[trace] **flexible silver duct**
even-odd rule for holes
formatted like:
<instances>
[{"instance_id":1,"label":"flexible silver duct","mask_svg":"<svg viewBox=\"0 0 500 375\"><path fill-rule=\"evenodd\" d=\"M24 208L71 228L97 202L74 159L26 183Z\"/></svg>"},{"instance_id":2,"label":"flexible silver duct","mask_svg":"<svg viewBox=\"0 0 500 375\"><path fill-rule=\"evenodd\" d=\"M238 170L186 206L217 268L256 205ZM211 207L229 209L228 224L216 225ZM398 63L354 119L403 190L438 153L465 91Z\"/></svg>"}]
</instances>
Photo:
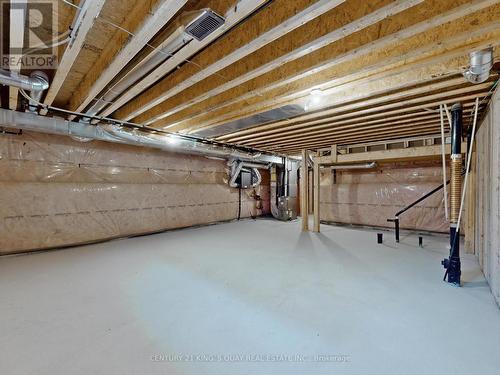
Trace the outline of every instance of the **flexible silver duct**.
<instances>
[{"instance_id":1,"label":"flexible silver duct","mask_svg":"<svg viewBox=\"0 0 500 375\"><path fill-rule=\"evenodd\" d=\"M48 82L44 73L39 71L34 71L30 77L18 74L14 72L5 71L0 69L0 84L9 86L13 86L22 89L33 92L33 91L37 92L46 90L49 86Z\"/></svg>"},{"instance_id":2,"label":"flexible silver duct","mask_svg":"<svg viewBox=\"0 0 500 375\"><path fill-rule=\"evenodd\" d=\"M229 186L235 188L239 186L236 181L241 171L245 168L250 168L255 174L258 180L252 184L252 187L255 187L261 184L262 178L258 168L269 169L271 165L269 164L266 165L242 161L233 160L227 164L231 167L231 177L229 182Z\"/></svg>"},{"instance_id":3,"label":"flexible silver duct","mask_svg":"<svg viewBox=\"0 0 500 375\"><path fill-rule=\"evenodd\" d=\"M79 137L110 142L150 147L166 151L178 152L231 159L236 159L253 162L272 163L281 163L282 158L277 156L265 154L240 151L228 146L206 143L173 135L166 135L147 133L117 125L92 125L68 121L61 118L40 116L32 113L26 113L0 109L0 126L45 133Z\"/></svg>"},{"instance_id":4,"label":"flexible silver duct","mask_svg":"<svg viewBox=\"0 0 500 375\"><path fill-rule=\"evenodd\" d=\"M37 102L41 101L43 94L43 92L49 88L48 77L43 71L33 71L30 76L21 75L14 72L5 71L0 69L0 84L10 86L16 87L23 90L30 91L30 95L34 100L29 102L30 112L36 112L37 108Z\"/></svg>"},{"instance_id":5,"label":"flexible silver duct","mask_svg":"<svg viewBox=\"0 0 500 375\"><path fill-rule=\"evenodd\" d=\"M44 72L40 71L35 71L30 74L30 79L40 84L36 86L47 87L43 89L30 90L30 97L34 99L29 101L29 111L34 113L38 113L38 103L41 102L44 91L49 87L48 80L48 76Z\"/></svg>"},{"instance_id":6,"label":"flexible silver duct","mask_svg":"<svg viewBox=\"0 0 500 375\"><path fill-rule=\"evenodd\" d=\"M463 73L464 77L471 83L478 84L486 81L489 77L490 71L493 65L493 51L490 47L489 49L479 50L481 51L475 51L470 54L470 66L468 70Z\"/></svg>"}]
</instances>

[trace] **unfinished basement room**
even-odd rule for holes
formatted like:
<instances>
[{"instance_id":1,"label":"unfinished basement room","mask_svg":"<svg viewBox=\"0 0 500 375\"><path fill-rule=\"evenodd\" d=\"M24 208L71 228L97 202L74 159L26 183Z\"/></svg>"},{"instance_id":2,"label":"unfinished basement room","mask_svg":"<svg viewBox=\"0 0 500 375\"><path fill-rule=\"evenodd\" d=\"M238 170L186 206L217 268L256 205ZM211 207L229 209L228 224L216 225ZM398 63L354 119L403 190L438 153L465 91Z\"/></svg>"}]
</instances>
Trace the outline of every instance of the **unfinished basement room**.
<instances>
[{"instance_id":1,"label":"unfinished basement room","mask_svg":"<svg viewBox=\"0 0 500 375\"><path fill-rule=\"evenodd\" d=\"M310 374L499 375L500 367L500 0L0 0L0 375L171 375Z\"/></svg>"}]
</instances>

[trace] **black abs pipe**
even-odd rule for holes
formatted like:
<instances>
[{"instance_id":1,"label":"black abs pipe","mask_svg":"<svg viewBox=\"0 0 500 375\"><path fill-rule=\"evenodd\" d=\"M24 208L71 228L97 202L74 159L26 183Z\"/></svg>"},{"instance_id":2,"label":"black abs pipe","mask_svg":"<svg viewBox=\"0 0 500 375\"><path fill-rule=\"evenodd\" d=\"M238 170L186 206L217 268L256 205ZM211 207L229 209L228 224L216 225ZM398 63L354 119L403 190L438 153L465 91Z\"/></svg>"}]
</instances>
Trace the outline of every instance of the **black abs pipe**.
<instances>
[{"instance_id":1,"label":"black abs pipe","mask_svg":"<svg viewBox=\"0 0 500 375\"><path fill-rule=\"evenodd\" d=\"M462 108L461 104L454 104L451 110L452 123L451 128L451 184L450 197L451 201L450 206L451 215L450 224L450 253L449 257L441 262L446 271L443 279L454 285L460 286L461 270L459 242L460 244L460 236L458 228L458 219L460 207L461 187L461 169L462 165L461 154L462 128Z\"/></svg>"},{"instance_id":2,"label":"black abs pipe","mask_svg":"<svg viewBox=\"0 0 500 375\"><path fill-rule=\"evenodd\" d=\"M462 126L462 106L459 102L452 107L451 112L452 121L451 136L451 155L461 155Z\"/></svg>"}]
</instances>

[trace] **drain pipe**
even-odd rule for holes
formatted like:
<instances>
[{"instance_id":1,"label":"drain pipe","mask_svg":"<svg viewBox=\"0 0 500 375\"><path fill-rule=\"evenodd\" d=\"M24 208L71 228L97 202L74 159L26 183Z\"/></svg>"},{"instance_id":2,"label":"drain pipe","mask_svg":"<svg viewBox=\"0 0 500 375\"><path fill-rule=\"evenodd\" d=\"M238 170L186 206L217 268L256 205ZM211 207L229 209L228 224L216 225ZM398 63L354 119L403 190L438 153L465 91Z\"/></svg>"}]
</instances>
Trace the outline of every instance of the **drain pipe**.
<instances>
[{"instance_id":1,"label":"drain pipe","mask_svg":"<svg viewBox=\"0 0 500 375\"><path fill-rule=\"evenodd\" d=\"M43 92L49 88L48 77L43 71L33 71L29 77L12 72L0 70L0 84L20 88L18 89L29 91L30 95L33 99L29 104L29 112L37 112L37 102L40 102L42 98Z\"/></svg>"},{"instance_id":2,"label":"drain pipe","mask_svg":"<svg viewBox=\"0 0 500 375\"><path fill-rule=\"evenodd\" d=\"M460 286L461 268L459 248L460 238L458 223L460 213L462 174L462 156L461 151L462 129L462 105L458 103L451 108L451 115L452 119L451 126L451 155L450 168L451 172L450 181L450 253L449 258L443 260L442 264L446 270L445 277L449 283Z\"/></svg>"}]
</instances>

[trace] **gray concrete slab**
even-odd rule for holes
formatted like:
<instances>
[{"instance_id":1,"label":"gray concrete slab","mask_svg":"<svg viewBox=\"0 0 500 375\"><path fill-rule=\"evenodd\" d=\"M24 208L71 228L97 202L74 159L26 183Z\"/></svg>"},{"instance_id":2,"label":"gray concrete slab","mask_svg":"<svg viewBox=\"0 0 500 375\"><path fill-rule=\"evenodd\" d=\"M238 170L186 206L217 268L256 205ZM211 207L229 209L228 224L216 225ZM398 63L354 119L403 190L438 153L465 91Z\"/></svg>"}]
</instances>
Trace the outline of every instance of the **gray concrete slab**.
<instances>
[{"instance_id":1,"label":"gray concrete slab","mask_svg":"<svg viewBox=\"0 0 500 375\"><path fill-rule=\"evenodd\" d=\"M182 230L46 253L0 258L0 375L39 374L323 374L498 374L500 367L500 313L474 257L463 256L463 288L455 288L443 282L440 261L445 255L447 238L443 236L425 236L423 249L419 248L416 234L403 236L401 244L395 246L391 233L385 233L385 245L376 245L376 231L324 226L322 234L300 233L300 222L286 223L269 220L258 220Z\"/></svg>"}]
</instances>

